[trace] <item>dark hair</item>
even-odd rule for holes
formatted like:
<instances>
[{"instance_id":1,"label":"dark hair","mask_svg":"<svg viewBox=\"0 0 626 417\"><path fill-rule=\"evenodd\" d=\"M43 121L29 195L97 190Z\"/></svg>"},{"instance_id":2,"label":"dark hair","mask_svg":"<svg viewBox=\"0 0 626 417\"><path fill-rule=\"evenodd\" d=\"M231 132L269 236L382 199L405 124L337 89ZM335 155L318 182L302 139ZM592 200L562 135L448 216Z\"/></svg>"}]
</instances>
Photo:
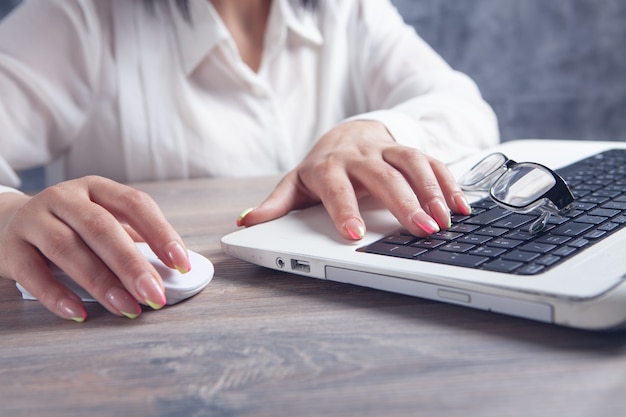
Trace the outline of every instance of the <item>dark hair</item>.
<instances>
[{"instance_id":1,"label":"dark hair","mask_svg":"<svg viewBox=\"0 0 626 417\"><path fill-rule=\"evenodd\" d=\"M186 20L191 21L191 18L189 10L189 0L175 0L178 8L181 13ZM314 10L318 7L319 0L299 0L302 6ZM163 1L161 0L144 0L147 5L152 9L156 3Z\"/></svg>"}]
</instances>

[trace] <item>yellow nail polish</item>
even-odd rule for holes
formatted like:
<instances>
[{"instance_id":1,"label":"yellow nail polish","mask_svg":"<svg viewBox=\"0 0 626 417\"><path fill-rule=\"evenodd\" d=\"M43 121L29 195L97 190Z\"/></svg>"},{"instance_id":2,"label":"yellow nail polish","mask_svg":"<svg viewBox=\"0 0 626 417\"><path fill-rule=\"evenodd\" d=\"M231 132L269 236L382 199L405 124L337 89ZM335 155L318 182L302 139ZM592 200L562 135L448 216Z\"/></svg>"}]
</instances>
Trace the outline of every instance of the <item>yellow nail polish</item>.
<instances>
[{"instance_id":1,"label":"yellow nail polish","mask_svg":"<svg viewBox=\"0 0 626 417\"><path fill-rule=\"evenodd\" d=\"M157 310L161 309L163 306L163 304L159 304L151 301L149 300L144 301L149 305L152 309Z\"/></svg>"},{"instance_id":2,"label":"yellow nail polish","mask_svg":"<svg viewBox=\"0 0 626 417\"><path fill-rule=\"evenodd\" d=\"M238 218L236 224L239 227L243 225L243 221L246 216L255 209L253 208L249 208L241 212L241 213Z\"/></svg>"}]
</instances>

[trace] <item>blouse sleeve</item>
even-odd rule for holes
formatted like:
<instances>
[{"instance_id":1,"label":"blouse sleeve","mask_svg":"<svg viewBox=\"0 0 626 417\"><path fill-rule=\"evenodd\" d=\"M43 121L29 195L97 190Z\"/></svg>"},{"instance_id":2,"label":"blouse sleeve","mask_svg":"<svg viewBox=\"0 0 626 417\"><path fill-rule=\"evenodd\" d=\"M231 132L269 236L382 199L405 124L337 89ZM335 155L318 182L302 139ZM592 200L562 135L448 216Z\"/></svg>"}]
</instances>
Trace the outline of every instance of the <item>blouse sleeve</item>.
<instances>
[{"instance_id":1,"label":"blouse sleeve","mask_svg":"<svg viewBox=\"0 0 626 417\"><path fill-rule=\"evenodd\" d=\"M71 0L30 1L26 0L0 23L0 184L15 186L20 185L16 171L48 163L63 152L80 129L88 112L97 74L98 61L101 39L95 8L92 3Z\"/></svg>"},{"instance_id":2,"label":"blouse sleeve","mask_svg":"<svg viewBox=\"0 0 626 417\"><path fill-rule=\"evenodd\" d=\"M451 68L409 25L405 24L398 12L387 0L360 0L360 18L353 34L360 47L355 50L362 83L366 88L370 111L356 116L351 119L368 119L380 121L384 124L398 143L417 148L445 162L451 162L479 149L495 145L499 139L496 117L490 106L484 101L475 83L467 76Z\"/></svg>"}]
</instances>

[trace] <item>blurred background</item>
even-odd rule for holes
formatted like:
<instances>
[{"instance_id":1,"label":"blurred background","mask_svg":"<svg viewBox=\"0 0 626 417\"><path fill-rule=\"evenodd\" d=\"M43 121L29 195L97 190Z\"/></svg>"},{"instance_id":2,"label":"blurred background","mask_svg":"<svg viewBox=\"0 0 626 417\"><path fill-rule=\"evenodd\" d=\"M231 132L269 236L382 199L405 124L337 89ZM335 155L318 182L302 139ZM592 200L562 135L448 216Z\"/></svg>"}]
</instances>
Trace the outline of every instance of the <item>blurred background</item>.
<instances>
[{"instance_id":1,"label":"blurred background","mask_svg":"<svg viewBox=\"0 0 626 417\"><path fill-rule=\"evenodd\" d=\"M455 68L471 76L478 84L485 98L493 107L498 116L503 141L522 138L537 138L626 141L626 0L392 0L407 22ZM24 172L25 189L41 187L42 170ZM21 1L19 0L0 0L0 19Z\"/></svg>"},{"instance_id":2,"label":"blurred background","mask_svg":"<svg viewBox=\"0 0 626 417\"><path fill-rule=\"evenodd\" d=\"M477 83L487 101L494 107L500 122L502 139L534 138L604 140L626 140L626 0L392 0L404 16L406 21L454 67L470 75Z\"/></svg>"}]
</instances>

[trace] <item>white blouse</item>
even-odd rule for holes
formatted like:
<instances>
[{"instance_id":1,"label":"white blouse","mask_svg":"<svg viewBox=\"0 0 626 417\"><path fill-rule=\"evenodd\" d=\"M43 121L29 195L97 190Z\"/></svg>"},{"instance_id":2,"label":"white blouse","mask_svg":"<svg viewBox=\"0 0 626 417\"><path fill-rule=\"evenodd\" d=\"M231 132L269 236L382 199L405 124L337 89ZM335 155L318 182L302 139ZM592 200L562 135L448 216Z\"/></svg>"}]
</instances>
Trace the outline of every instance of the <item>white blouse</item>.
<instances>
[{"instance_id":1,"label":"white blouse","mask_svg":"<svg viewBox=\"0 0 626 417\"><path fill-rule=\"evenodd\" d=\"M67 179L96 173L122 182L212 176L274 175L296 167L320 136L337 124L349 118L381 120L399 143L413 146L448 162L479 148L495 144L499 138L495 116L470 78L451 69L403 20L388 0L324 0L316 13L301 8L296 0L274 0L271 8L260 69L255 73L241 60L234 42L209 0L190 0L191 23L183 18L172 1L160 2L152 12L142 0L27 0L0 24L0 184L16 186L20 183L15 171L42 165L64 155Z\"/></svg>"}]
</instances>

